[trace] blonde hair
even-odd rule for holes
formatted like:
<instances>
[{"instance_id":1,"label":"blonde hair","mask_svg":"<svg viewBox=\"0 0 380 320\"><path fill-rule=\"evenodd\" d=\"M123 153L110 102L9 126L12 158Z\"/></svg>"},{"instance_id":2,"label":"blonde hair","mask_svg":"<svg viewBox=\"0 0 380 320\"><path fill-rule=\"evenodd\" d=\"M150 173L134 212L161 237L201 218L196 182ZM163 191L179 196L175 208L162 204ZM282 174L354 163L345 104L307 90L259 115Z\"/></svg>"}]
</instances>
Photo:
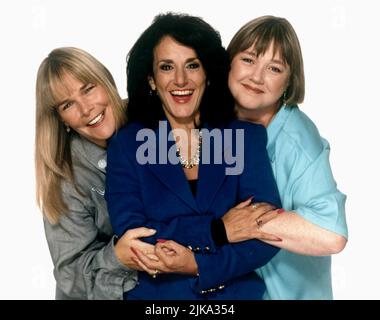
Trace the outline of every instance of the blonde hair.
<instances>
[{"instance_id":1,"label":"blonde hair","mask_svg":"<svg viewBox=\"0 0 380 320\"><path fill-rule=\"evenodd\" d=\"M290 68L290 73L289 84L286 93L286 98L284 103L291 106L303 102L305 93L305 86L304 71L302 53L299 41L295 31L291 24L285 18L281 18L267 15L254 19L245 24L233 37L227 49L231 60L239 53L249 48L254 44L257 55L264 54L273 42L274 48L274 53L278 52L284 62L286 62Z\"/></svg>"},{"instance_id":2,"label":"blonde hair","mask_svg":"<svg viewBox=\"0 0 380 320\"><path fill-rule=\"evenodd\" d=\"M62 181L66 179L75 186L74 176L72 167L70 143L70 134L67 133L56 108L59 90L65 85L63 78L67 72L83 83L92 83L101 85L106 91L110 100L115 120L116 128L120 128L125 122L125 104L121 99L117 91L116 85L112 76L105 66L92 56L81 49L70 47L54 49L42 62L38 71L36 83L36 120L35 153L36 193L37 204L50 223L58 223L60 216L67 213L67 206L62 199Z\"/></svg>"}]
</instances>

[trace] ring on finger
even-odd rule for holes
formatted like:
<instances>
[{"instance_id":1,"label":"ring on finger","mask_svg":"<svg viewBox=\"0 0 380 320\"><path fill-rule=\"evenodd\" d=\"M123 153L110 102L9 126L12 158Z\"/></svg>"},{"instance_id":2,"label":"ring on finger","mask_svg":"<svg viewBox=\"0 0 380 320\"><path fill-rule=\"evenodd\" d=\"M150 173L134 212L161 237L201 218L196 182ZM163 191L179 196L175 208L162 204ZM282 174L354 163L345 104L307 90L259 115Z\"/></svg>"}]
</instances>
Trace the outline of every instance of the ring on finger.
<instances>
[{"instance_id":1,"label":"ring on finger","mask_svg":"<svg viewBox=\"0 0 380 320\"><path fill-rule=\"evenodd\" d=\"M159 273L160 272L156 269L152 275L152 278L156 278Z\"/></svg>"},{"instance_id":2,"label":"ring on finger","mask_svg":"<svg viewBox=\"0 0 380 320\"><path fill-rule=\"evenodd\" d=\"M256 205L258 204L252 204L253 211L254 210L256 210L258 206Z\"/></svg>"}]
</instances>

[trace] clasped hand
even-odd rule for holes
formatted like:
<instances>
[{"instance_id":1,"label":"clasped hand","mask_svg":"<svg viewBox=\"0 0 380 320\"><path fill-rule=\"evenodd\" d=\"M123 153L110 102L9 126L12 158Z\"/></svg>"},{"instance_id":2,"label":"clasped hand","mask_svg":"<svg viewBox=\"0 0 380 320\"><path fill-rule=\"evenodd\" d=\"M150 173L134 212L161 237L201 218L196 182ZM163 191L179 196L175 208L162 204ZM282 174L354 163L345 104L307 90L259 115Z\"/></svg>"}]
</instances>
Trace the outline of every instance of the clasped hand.
<instances>
[{"instance_id":1,"label":"clasped hand","mask_svg":"<svg viewBox=\"0 0 380 320\"><path fill-rule=\"evenodd\" d=\"M138 238L145 237L154 235L156 231L142 227L129 230L121 237L115 246L115 254L122 263L130 268L141 271L144 271L155 277L159 273L172 273L189 274L194 275L198 274L198 267L196 262L194 253L188 248L172 240L158 240L157 244L153 245L143 242ZM256 239L266 241L281 241L281 239L275 235L264 232L261 229L264 224L278 216L283 209L278 210L272 205L265 203L259 203L251 204L252 198L242 202L228 211L222 218L229 243L235 243L252 239Z\"/></svg>"},{"instance_id":2,"label":"clasped hand","mask_svg":"<svg viewBox=\"0 0 380 320\"><path fill-rule=\"evenodd\" d=\"M160 240L154 247L154 253L145 253L137 248L132 247L131 249L135 256L131 258L139 267L139 268L153 276L155 276L160 273L176 273L196 275L198 272L198 268L194 254L189 248L183 246L172 240Z\"/></svg>"}]
</instances>

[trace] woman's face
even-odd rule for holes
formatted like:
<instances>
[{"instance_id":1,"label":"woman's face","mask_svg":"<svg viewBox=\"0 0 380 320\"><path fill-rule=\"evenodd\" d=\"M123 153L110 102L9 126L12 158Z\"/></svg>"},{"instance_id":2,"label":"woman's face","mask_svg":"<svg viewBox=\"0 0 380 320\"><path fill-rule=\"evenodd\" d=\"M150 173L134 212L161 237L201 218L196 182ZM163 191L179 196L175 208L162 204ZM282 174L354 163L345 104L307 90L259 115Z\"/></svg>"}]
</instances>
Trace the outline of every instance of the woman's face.
<instances>
[{"instance_id":1,"label":"woman's face","mask_svg":"<svg viewBox=\"0 0 380 320\"><path fill-rule=\"evenodd\" d=\"M238 112L253 112L261 113L277 111L281 103L281 98L288 85L290 70L288 65L282 61L278 52L274 54L273 49L273 42L264 54L257 56L254 45L244 51L237 54L233 59L231 63L231 69L229 75L229 87L234 98Z\"/></svg>"},{"instance_id":2,"label":"woman's face","mask_svg":"<svg viewBox=\"0 0 380 320\"><path fill-rule=\"evenodd\" d=\"M193 124L196 117L197 117L200 104L206 85L206 75L203 67L194 50L179 43L171 37L165 36L159 43L154 50L153 73L153 77L148 80L152 89L157 91L162 102L165 113L172 126Z\"/></svg>"},{"instance_id":3,"label":"woman's face","mask_svg":"<svg viewBox=\"0 0 380 320\"><path fill-rule=\"evenodd\" d=\"M111 137L115 130L115 122L111 104L106 90L100 85L89 83L83 83L68 73L65 73L63 80L64 87L68 90L61 90L58 95L61 102L58 105L57 110L64 124L94 143L102 147L106 147L106 140Z\"/></svg>"}]
</instances>

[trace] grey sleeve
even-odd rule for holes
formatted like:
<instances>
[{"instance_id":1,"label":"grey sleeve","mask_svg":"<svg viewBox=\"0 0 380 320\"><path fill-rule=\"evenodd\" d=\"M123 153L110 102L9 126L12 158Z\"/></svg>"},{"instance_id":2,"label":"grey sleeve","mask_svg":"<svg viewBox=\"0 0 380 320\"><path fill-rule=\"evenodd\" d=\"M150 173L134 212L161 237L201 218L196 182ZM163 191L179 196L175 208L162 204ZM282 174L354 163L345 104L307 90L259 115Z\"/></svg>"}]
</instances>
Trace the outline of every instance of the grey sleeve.
<instances>
[{"instance_id":1,"label":"grey sleeve","mask_svg":"<svg viewBox=\"0 0 380 320\"><path fill-rule=\"evenodd\" d=\"M46 236L54 266L54 275L57 282L57 289L70 299L123 299L123 292L133 289L137 281L137 272L128 268L118 261L114 253L114 239L97 228L94 215L86 204L86 199L78 194L73 188L65 186L63 194L64 198L69 208L69 213L61 217L60 222L54 226L45 219L44 224Z\"/></svg>"}]
</instances>

